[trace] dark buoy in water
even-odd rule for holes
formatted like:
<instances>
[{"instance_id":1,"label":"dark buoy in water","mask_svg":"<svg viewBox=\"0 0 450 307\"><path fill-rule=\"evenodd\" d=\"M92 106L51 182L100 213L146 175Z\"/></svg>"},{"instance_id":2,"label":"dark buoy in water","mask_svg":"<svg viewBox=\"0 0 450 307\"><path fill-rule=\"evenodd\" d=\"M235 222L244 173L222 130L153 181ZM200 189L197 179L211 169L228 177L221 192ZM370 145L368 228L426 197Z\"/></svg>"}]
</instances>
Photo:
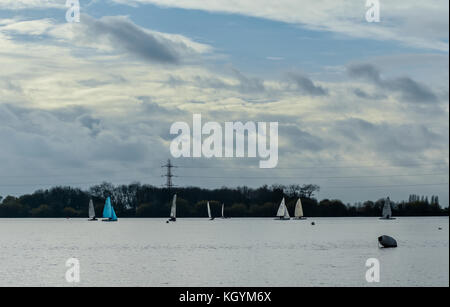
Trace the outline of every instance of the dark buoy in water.
<instances>
[{"instance_id":1,"label":"dark buoy in water","mask_svg":"<svg viewBox=\"0 0 450 307\"><path fill-rule=\"evenodd\" d=\"M437 228L440 230L442 230L442 227Z\"/></svg>"},{"instance_id":2,"label":"dark buoy in water","mask_svg":"<svg viewBox=\"0 0 450 307\"><path fill-rule=\"evenodd\" d=\"M312 222L311 225L314 226L316 225L315 222Z\"/></svg>"},{"instance_id":3,"label":"dark buoy in water","mask_svg":"<svg viewBox=\"0 0 450 307\"><path fill-rule=\"evenodd\" d=\"M169 221L169 220L167 220L166 222L168 225Z\"/></svg>"},{"instance_id":4,"label":"dark buoy in water","mask_svg":"<svg viewBox=\"0 0 450 307\"><path fill-rule=\"evenodd\" d=\"M396 248L397 246L397 241L393 238L389 236L385 235L378 237L378 242L385 248Z\"/></svg>"}]
</instances>

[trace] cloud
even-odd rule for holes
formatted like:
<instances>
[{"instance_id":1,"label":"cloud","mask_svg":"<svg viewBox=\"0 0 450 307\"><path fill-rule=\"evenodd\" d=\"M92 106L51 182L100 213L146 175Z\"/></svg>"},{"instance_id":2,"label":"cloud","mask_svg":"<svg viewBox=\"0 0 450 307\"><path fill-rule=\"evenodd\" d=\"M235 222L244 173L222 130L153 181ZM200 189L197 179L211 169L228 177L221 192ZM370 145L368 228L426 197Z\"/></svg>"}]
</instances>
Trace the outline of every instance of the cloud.
<instances>
[{"instance_id":1,"label":"cloud","mask_svg":"<svg viewBox=\"0 0 450 307\"><path fill-rule=\"evenodd\" d=\"M93 18L83 13L83 22L74 24L64 23L57 23L52 19L44 19L24 20L19 18L7 19L0 19L0 39L3 32L11 37L19 35L38 37L47 44L56 44L65 43L73 49L78 48L89 48L94 49L103 54L119 54L151 63L167 64L174 65L192 63L199 60L200 55L211 53L213 49L208 45L195 42L185 36L154 31L138 26L127 17L121 16L109 16L98 19ZM82 52L87 50L78 50Z\"/></svg>"},{"instance_id":2,"label":"cloud","mask_svg":"<svg viewBox=\"0 0 450 307\"><path fill-rule=\"evenodd\" d=\"M298 123L292 122L288 124L282 123L279 128L280 135L287 140L286 149L293 152L299 151L297 150L312 152L317 154L317 153L327 149L331 150L332 147L336 147L336 144L332 141L325 141L322 137L315 135L303 130L299 127Z\"/></svg>"},{"instance_id":3,"label":"cloud","mask_svg":"<svg viewBox=\"0 0 450 307\"><path fill-rule=\"evenodd\" d=\"M435 132L423 125L409 124L398 124L386 122L382 123L374 123L364 120L356 118L349 118L349 119L338 121L333 124L335 133L347 141L355 142L353 144L358 144L359 150L376 152L381 155L386 159L391 159L408 163L417 162L424 158L427 152L437 150L445 150L446 145L442 144L442 140L447 136Z\"/></svg>"},{"instance_id":4,"label":"cloud","mask_svg":"<svg viewBox=\"0 0 450 307\"><path fill-rule=\"evenodd\" d=\"M383 79L379 70L374 66L370 64L353 64L348 69L348 74L352 77L365 80L377 86L381 90L386 90L399 93L403 101L415 103L434 103L438 101L438 97L425 85L419 83L408 77L403 77L391 79Z\"/></svg>"},{"instance_id":5,"label":"cloud","mask_svg":"<svg viewBox=\"0 0 450 307\"><path fill-rule=\"evenodd\" d=\"M65 4L66 0L2 0L0 3L0 9L5 10L13 10L36 9L42 9L57 8L61 9L65 8Z\"/></svg>"},{"instance_id":6,"label":"cloud","mask_svg":"<svg viewBox=\"0 0 450 307\"><path fill-rule=\"evenodd\" d=\"M184 79L178 78L172 75L168 78L166 84L171 87L177 87L189 85L189 84L201 88L213 90L222 90L231 91L248 96L259 96L264 94L268 95L268 93L263 79L256 77L249 77L237 69L231 67L231 72L232 78L218 75L217 74L203 75L197 75L190 79Z\"/></svg>"},{"instance_id":7,"label":"cloud","mask_svg":"<svg viewBox=\"0 0 450 307\"><path fill-rule=\"evenodd\" d=\"M246 76L236 69L232 69L233 72L239 81L239 91L243 93L263 93L265 90L264 84L263 80L262 80L258 78L250 78Z\"/></svg>"},{"instance_id":8,"label":"cloud","mask_svg":"<svg viewBox=\"0 0 450 307\"><path fill-rule=\"evenodd\" d=\"M366 10L365 1L346 0L342 1L327 0L319 1L306 1L280 0L275 2L271 0L216 0L212 1L196 0L112 0L118 3L131 5L135 6L139 4L154 4L164 7L174 7L188 9L203 10L209 12L221 12L239 14L295 24L314 30L329 31L354 37L371 39L395 41L415 47L432 49L444 51L448 51L448 1L444 0L410 0L406 6L402 1L384 1L381 10L381 22L376 25L366 22L365 17Z\"/></svg>"},{"instance_id":9,"label":"cloud","mask_svg":"<svg viewBox=\"0 0 450 307\"><path fill-rule=\"evenodd\" d=\"M223 167L224 176L275 176L266 181L233 179L203 180L200 169L198 178L176 178L176 185L199 185L204 187L270 184L275 182L292 183L297 175L308 176L307 171L294 169L317 164L339 166L341 159L355 167L365 163L401 165L404 161L426 163L448 159L448 109L442 109L440 104L404 104L397 101L405 99L403 92L419 83L411 85L400 78L386 78L376 66L356 70L356 77L366 81L344 80L345 73L337 72L334 79L320 78L321 82L300 74L288 80L248 73L239 67L225 73L200 65L178 65L189 62L190 55L200 56L209 49L186 38L166 33L157 34L136 25L130 27L132 33L145 38L149 32L155 39L162 37L163 45L175 49L178 62L166 66L157 55L150 58L141 55L148 47L121 35L117 37L109 32L117 21L132 22L123 17L93 20L81 26L51 23L49 27L38 27L47 23L36 21L36 29L30 24L15 25L0 31L0 66L3 74L0 78L0 160L9 161L0 168L3 174L25 176L18 179L0 178L2 184L18 183L16 191L0 184L0 194L28 192L41 186L19 186L28 182L56 184L71 182L99 182L106 180L116 183L126 183L137 180L152 184L161 184L161 163L169 158L170 126L175 121L191 122L193 113L201 113L205 121L278 121L280 125L280 168L267 173L254 169L255 161L243 159L217 160L175 160L178 165L200 164L206 167ZM365 191L343 195L345 201L373 197ZM332 169L332 176L355 174L355 169ZM102 24L101 33L85 33L97 20ZM360 103L360 96L369 101L377 98L377 91L389 95L372 103ZM3 20L0 27L13 24L21 20ZM177 175L193 175L188 170L178 169ZM357 185L373 184L377 182L358 180ZM127 50L136 43L140 52ZM412 182L423 183L424 178L412 178ZM276 176L291 176L291 179L277 179ZM33 35L32 39L24 40L22 35ZM322 170L311 169L312 176ZM401 73L407 76L418 76L407 72ZM42 33L35 39L35 30ZM387 171L375 169L373 173ZM330 182L317 182L326 186ZM80 172L83 176L73 179Z\"/></svg>"},{"instance_id":10,"label":"cloud","mask_svg":"<svg viewBox=\"0 0 450 307\"><path fill-rule=\"evenodd\" d=\"M83 15L83 22L76 24L68 24L60 25L48 33L55 38L73 42L76 45L96 48L103 51L108 51L115 50L151 63L172 64L179 64L203 53L211 52L211 48L207 45L196 43L183 36L163 33L148 30L135 24L126 17L119 16L103 17L99 19L95 19L87 15Z\"/></svg>"},{"instance_id":11,"label":"cloud","mask_svg":"<svg viewBox=\"0 0 450 307\"><path fill-rule=\"evenodd\" d=\"M306 77L302 75L295 73L288 73L288 76L291 81L293 81L299 91L306 95L315 96L324 96L328 95L328 91L322 87L320 86L316 86L313 82L313 81Z\"/></svg>"},{"instance_id":12,"label":"cloud","mask_svg":"<svg viewBox=\"0 0 450 307\"><path fill-rule=\"evenodd\" d=\"M102 177L94 174L98 169L105 170L116 170L121 169L123 165L133 165L138 169L138 165L148 160L151 156L163 158L164 154L163 144L159 136L151 132L149 126L131 127L133 133L129 133L133 120L104 117L94 110L80 107L67 107L50 110L45 110L26 107L20 107L2 103L0 107L0 138L2 142L2 150L0 157L9 161L9 165L5 165L2 169L4 173L10 168L10 173L14 173L26 171L30 174L41 174L45 179L45 174L56 168L60 175L73 173L72 167L85 172L89 179L83 178L81 182L87 181L92 183L92 179ZM150 148L158 152L150 155ZM27 170L26 165L32 165L31 169ZM70 180L70 174L65 180Z\"/></svg>"},{"instance_id":13,"label":"cloud","mask_svg":"<svg viewBox=\"0 0 450 307\"><path fill-rule=\"evenodd\" d=\"M380 94L370 94L361 89L357 88L353 90L353 92L357 97L365 99L375 100L386 99L387 97L386 95Z\"/></svg>"},{"instance_id":14,"label":"cloud","mask_svg":"<svg viewBox=\"0 0 450 307\"><path fill-rule=\"evenodd\" d=\"M36 36L44 34L54 25L51 19L40 19L38 20L14 20L1 27L1 30L5 32L12 32L17 34L21 34L32 35Z\"/></svg>"},{"instance_id":15,"label":"cloud","mask_svg":"<svg viewBox=\"0 0 450 307\"><path fill-rule=\"evenodd\" d=\"M158 38L151 34L146 32L125 18L107 17L99 20L87 19L87 25L90 32L86 32L91 40L98 39L107 39L111 45L114 45L142 58L149 61L153 61L165 63L177 64L180 60L180 56L176 48L171 42L160 37ZM183 48L185 46L179 46Z\"/></svg>"}]
</instances>

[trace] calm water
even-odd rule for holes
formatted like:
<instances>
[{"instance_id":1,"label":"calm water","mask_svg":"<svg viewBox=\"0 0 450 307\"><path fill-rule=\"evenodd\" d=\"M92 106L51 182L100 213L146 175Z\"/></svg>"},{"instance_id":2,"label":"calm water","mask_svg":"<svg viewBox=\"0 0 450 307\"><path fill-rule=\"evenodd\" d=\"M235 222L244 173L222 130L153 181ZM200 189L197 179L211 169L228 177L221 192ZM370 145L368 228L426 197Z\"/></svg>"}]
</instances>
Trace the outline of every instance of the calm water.
<instances>
[{"instance_id":1,"label":"calm water","mask_svg":"<svg viewBox=\"0 0 450 307\"><path fill-rule=\"evenodd\" d=\"M374 286L365 281L365 263L368 258L379 258L381 265L381 286L449 286L449 218L400 218L394 221L381 221L375 218L318 218L305 221L275 221L271 219L235 219L210 221L206 219L179 219L176 223L166 224L164 219L122 219L117 223L88 222L84 219L0 219L0 286L70 286L65 280L65 261L72 257L79 258L81 267L81 286ZM394 236L399 242L398 249L378 249L377 237L384 234ZM316 226L311 226L312 221L316 221Z\"/></svg>"}]
</instances>

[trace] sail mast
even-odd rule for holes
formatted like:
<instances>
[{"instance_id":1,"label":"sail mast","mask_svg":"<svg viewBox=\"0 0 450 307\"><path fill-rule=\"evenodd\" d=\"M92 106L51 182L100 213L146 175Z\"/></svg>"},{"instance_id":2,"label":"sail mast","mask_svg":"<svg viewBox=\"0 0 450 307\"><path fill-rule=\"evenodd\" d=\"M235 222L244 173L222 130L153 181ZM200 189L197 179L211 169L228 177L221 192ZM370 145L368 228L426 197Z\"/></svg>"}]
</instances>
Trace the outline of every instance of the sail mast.
<instances>
[{"instance_id":1,"label":"sail mast","mask_svg":"<svg viewBox=\"0 0 450 307\"><path fill-rule=\"evenodd\" d=\"M383 214L382 212L383 218L388 218L392 217L392 210L390 202L390 198L388 197L385 202L383 209Z\"/></svg>"},{"instance_id":2,"label":"sail mast","mask_svg":"<svg viewBox=\"0 0 450 307\"><path fill-rule=\"evenodd\" d=\"M208 216L211 220L212 215L211 217L211 211L209 202L208 200L207 205Z\"/></svg>"},{"instance_id":3,"label":"sail mast","mask_svg":"<svg viewBox=\"0 0 450 307\"><path fill-rule=\"evenodd\" d=\"M176 218L176 205L177 195L175 194L173 198L171 209L170 218Z\"/></svg>"},{"instance_id":4,"label":"sail mast","mask_svg":"<svg viewBox=\"0 0 450 307\"><path fill-rule=\"evenodd\" d=\"M286 205L285 204L285 208L284 217L286 219L290 219L290 217L288 209Z\"/></svg>"},{"instance_id":5,"label":"sail mast","mask_svg":"<svg viewBox=\"0 0 450 307\"><path fill-rule=\"evenodd\" d=\"M304 216L303 209L301 201L301 199L299 198L296 204L294 215L296 218L300 218Z\"/></svg>"},{"instance_id":6,"label":"sail mast","mask_svg":"<svg viewBox=\"0 0 450 307\"><path fill-rule=\"evenodd\" d=\"M91 219L95 218L95 211L92 199L91 199L89 203L89 218Z\"/></svg>"},{"instance_id":7,"label":"sail mast","mask_svg":"<svg viewBox=\"0 0 450 307\"><path fill-rule=\"evenodd\" d=\"M110 198L109 196L106 200L103 212L103 218L107 218L107 219L112 217L112 208Z\"/></svg>"},{"instance_id":8,"label":"sail mast","mask_svg":"<svg viewBox=\"0 0 450 307\"><path fill-rule=\"evenodd\" d=\"M286 208L285 203L285 199L283 198L281 203L278 209L277 213L277 217L283 217L285 216Z\"/></svg>"}]
</instances>

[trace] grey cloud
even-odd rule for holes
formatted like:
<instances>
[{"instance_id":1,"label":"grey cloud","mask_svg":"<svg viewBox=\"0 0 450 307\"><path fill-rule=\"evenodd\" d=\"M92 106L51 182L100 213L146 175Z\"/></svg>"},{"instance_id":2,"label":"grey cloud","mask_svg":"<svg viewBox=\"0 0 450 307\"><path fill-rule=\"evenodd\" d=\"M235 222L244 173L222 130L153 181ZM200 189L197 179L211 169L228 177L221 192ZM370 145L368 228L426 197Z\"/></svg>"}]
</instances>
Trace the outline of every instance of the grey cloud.
<instances>
[{"instance_id":1,"label":"grey cloud","mask_svg":"<svg viewBox=\"0 0 450 307\"><path fill-rule=\"evenodd\" d=\"M140 58L147 61L165 64L180 64L184 52L191 52L190 48L181 42L174 42L160 35L154 34L144 30L129 20L123 17L104 17L100 19L95 19L88 16L84 16L83 21L87 28L81 36L81 38L90 42L97 42L100 40L104 40L108 42L113 46Z\"/></svg>"},{"instance_id":2,"label":"grey cloud","mask_svg":"<svg viewBox=\"0 0 450 307\"><path fill-rule=\"evenodd\" d=\"M137 99L142 102L141 108L142 114L144 114L150 116L156 116L160 118L160 120L163 120L164 116L168 117L170 119L172 115L173 116L182 115L186 113L177 108L168 108L164 107L157 103L152 100L152 97L148 96L138 96Z\"/></svg>"},{"instance_id":3,"label":"grey cloud","mask_svg":"<svg viewBox=\"0 0 450 307\"><path fill-rule=\"evenodd\" d=\"M357 97L365 99L369 99L378 100L387 98L387 96L382 94L370 94L360 89L357 88L353 90L353 92Z\"/></svg>"},{"instance_id":4,"label":"grey cloud","mask_svg":"<svg viewBox=\"0 0 450 307\"><path fill-rule=\"evenodd\" d=\"M92 136L96 136L100 133L101 129L100 124L101 124L101 120L86 114L78 118L78 119L83 126L91 130L91 134Z\"/></svg>"},{"instance_id":5,"label":"grey cloud","mask_svg":"<svg viewBox=\"0 0 450 307\"><path fill-rule=\"evenodd\" d=\"M49 111L16 107L10 105L0 104L0 112L2 116L0 126L2 132L2 143L16 156L26 156L33 159L42 158L53 164L58 163L71 165L75 160L82 161L96 161L103 159L122 161L141 161L149 150L140 140L147 137L143 131L123 135L123 126L128 127L128 122L109 120L104 123L90 112L78 107Z\"/></svg>"},{"instance_id":6,"label":"grey cloud","mask_svg":"<svg viewBox=\"0 0 450 307\"><path fill-rule=\"evenodd\" d=\"M328 95L328 91L322 87L320 86L315 85L313 81L306 77L302 75L295 73L287 73L288 77L296 86L299 91L306 95L313 96L324 96Z\"/></svg>"},{"instance_id":7,"label":"grey cloud","mask_svg":"<svg viewBox=\"0 0 450 307\"><path fill-rule=\"evenodd\" d=\"M113 161L120 161L120 163L127 162L137 162L144 161L147 155L149 155L150 151L146 144L142 143L137 140L123 140L118 137L112 133L105 133L97 138L97 141L103 145L95 147L93 154L99 159Z\"/></svg>"},{"instance_id":8,"label":"grey cloud","mask_svg":"<svg viewBox=\"0 0 450 307\"><path fill-rule=\"evenodd\" d=\"M365 80L377 86L381 90L399 93L402 100L406 102L419 103L434 103L438 101L438 97L426 86L417 82L412 79L407 77L403 77L392 79L383 79L379 70L371 64L356 64L348 67L348 74L352 77Z\"/></svg>"},{"instance_id":9,"label":"grey cloud","mask_svg":"<svg viewBox=\"0 0 450 307\"><path fill-rule=\"evenodd\" d=\"M6 89L6 90L14 92L18 94L21 94L23 91L22 87L16 82L12 80L10 80L6 78L0 78L0 88Z\"/></svg>"},{"instance_id":10,"label":"grey cloud","mask_svg":"<svg viewBox=\"0 0 450 307\"><path fill-rule=\"evenodd\" d=\"M135 180L149 180L149 176L155 175L156 181L151 183L159 183L160 177L160 168L146 173L141 172L142 165L151 165L156 161L165 161L169 154L168 148L161 138L161 133L170 128L167 123L159 121L157 115L148 121L147 114L139 109L133 110L125 115L110 115L105 117L98 114L94 111L78 107L70 107L53 110L46 110L15 106L0 102L0 160L9 162L3 164L0 170L3 174L20 175L24 178L0 178L0 183L18 184L17 191L28 191L48 182L48 186L57 185L66 182L100 182L106 179L117 183ZM0 193L11 193L11 189L4 187ZM37 183L36 187L29 186L28 182ZM111 174L106 177L102 175L107 171Z\"/></svg>"},{"instance_id":11,"label":"grey cloud","mask_svg":"<svg viewBox=\"0 0 450 307\"><path fill-rule=\"evenodd\" d=\"M424 85L420 84L412 79L405 77L399 78L388 82L387 87L394 91L400 91L403 98L403 100L417 103L428 102L437 102L438 100L437 96L429 89Z\"/></svg>"},{"instance_id":12,"label":"grey cloud","mask_svg":"<svg viewBox=\"0 0 450 307\"><path fill-rule=\"evenodd\" d=\"M367 80L378 85L382 83L380 75L380 71L372 65L368 64L360 64L358 65L353 65L348 68L348 72L351 77L362 78Z\"/></svg>"},{"instance_id":13,"label":"grey cloud","mask_svg":"<svg viewBox=\"0 0 450 307\"><path fill-rule=\"evenodd\" d=\"M376 124L360 119L352 118L347 120L339 121L333 124L333 130L336 138L341 137L350 142L361 150L368 150L376 152L385 158L396 158L398 157L415 159L424 154L427 149L442 149L447 146L445 141L446 137L437 133L422 125L398 125L387 123Z\"/></svg>"},{"instance_id":14,"label":"grey cloud","mask_svg":"<svg viewBox=\"0 0 450 307\"><path fill-rule=\"evenodd\" d=\"M177 87L188 84L192 84L198 87L217 90L225 90L237 92L252 97L244 99L250 103L254 103L258 104L269 103L276 101L278 97L282 96L287 92L292 92L299 93L303 95L314 96L328 96L328 91L327 89L315 84L312 80L302 75L295 73L287 73L290 82L288 85L284 84L281 89L277 88L271 88L265 85L264 80L260 78L247 76L237 69L232 68L231 71L234 78L233 82L226 82L225 80L215 77L210 77L196 76L191 80L186 80L176 76L169 76L165 84L170 87Z\"/></svg>"},{"instance_id":15,"label":"grey cloud","mask_svg":"<svg viewBox=\"0 0 450 307\"><path fill-rule=\"evenodd\" d=\"M262 79L256 78L250 78L246 76L239 71L235 69L232 70L232 71L239 81L239 91L243 93L261 93L265 91L264 83Z\"/></svg>"},{"instance_id":16,"label":"grey cloud","mask_svg":"<svg viewBox=\"0 0 450 307\"><path fill-rule=\"evenodd\" d=\"M295 123L290 124L281 124L279 127L279 135L287 139L289 142L288 148L285 148L285 150L293 152L303 151L307 151L318 152L329 148L335 144L331 142L327 142L320 137L312 134L299 128Z\"/></svg>"},{"instance_id":17,"label":"grey cloud","mask_svg":"<svg viewBox=\"0 0 450 307\"><path fill-rule=\"evenodd\" d=\"M86 87L98 87L113 84L124 83L128 81L123 77L121 76L110 76L109 80L102 80L90 79L82 80L78 81L79 84Z\"/></svg>"},{"instance_id":18,"label":"grey cloud","mask_svg":"<svg viewBox=\"0 0 450 307\"><path fill-rule=\"evenodd\" d=\"M203 88L207 88L219 90L226 90L235 91L245 95L250 94L254 95L257 94L263 94L270 95L264 85L264 80L257 78L253 77L249 77L245 75L237 69L232 68L231 71L237 82L237 84L228 83L217 77L205 78L201 76L196 76L193 81L196 86ZM169 86L174 87L189 83L189 81L185 80L175 77L171 76L168 81Z\"/></svg>"}]
</instances>

